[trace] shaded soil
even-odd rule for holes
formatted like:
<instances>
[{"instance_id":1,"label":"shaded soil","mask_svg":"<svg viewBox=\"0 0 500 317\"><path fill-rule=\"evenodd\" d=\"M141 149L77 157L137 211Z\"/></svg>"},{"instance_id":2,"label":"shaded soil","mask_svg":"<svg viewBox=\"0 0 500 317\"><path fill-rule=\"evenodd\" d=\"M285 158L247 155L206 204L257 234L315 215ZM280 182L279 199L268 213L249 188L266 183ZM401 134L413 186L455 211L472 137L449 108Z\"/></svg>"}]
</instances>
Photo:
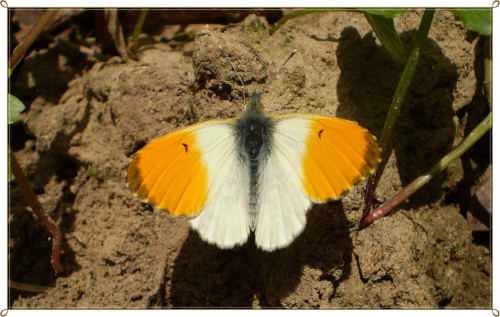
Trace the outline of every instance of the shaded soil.
<instances>
[{"instance_id":1,"label":"shaded soil","mask_svg":"<svg viewBox=\"0 0 500 317\"><path fill-rule=\"evenodd\" d=\"M269 114L311 112L355 120L379 137L397 83L404 66L396 64L381 46L362 14L340 12L313 14L294 19L270 36L267 19L250 14L242 23L225 25L169 25L143 37L137 61L115 57L100 61L70 52L57 43L31 51L16 74L10 90L29 107L10 128L10 143L47 211L57 221L64 235L62 261L68 272L58 275L51 269L49 235L32 214L14 180L10 182L9 280L48 288L38 293L11 287L9 302L13 308L232 307L339 308L349 307L492 308L491 252L473 237L465 216L476 188L491 174L490 136L483 137L472 149L393 212L362 231L356 230L362 213L365 182L361 182L338 201L314 206L308 213L306 230L287 248L270 253L256 249L252 235L246 245L226 251L203 242L184 218L176 218L143 202L126 187L125 171L131 155L150 140L196 122L238 116L244 106L241 87L217 46L224 46L242 77L247 91L259 90L293 49L299 50L262 98ZM463 139L490 110L482 89L484 74L484 39L469 31L451 12L438 10L400 117L376 197L382 203L427 170ZM412 11L394 21L406 47L410 52L423 11ZM194 40L174 41L176 34L197 31Z\"/></svg>"}]
</instances>

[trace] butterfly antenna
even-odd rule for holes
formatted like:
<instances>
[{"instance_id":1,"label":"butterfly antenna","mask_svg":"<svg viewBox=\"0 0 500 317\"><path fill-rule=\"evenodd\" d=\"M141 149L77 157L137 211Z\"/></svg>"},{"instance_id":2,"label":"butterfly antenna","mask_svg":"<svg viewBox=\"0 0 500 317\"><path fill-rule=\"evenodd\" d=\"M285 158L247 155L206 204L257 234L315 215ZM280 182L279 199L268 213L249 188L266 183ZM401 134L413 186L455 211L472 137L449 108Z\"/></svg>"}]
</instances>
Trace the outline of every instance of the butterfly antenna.
<instances>
[{"instance_id":1,"label":"butterfly antenna","mask_svg":"<svg viewBox=\"0 0 500 317\"><path fill-rule=\"evenodd\" d=\"M224 47L219 46L219 48L222 52L226 58L231 67L236 74L239 80L243 87L244 89L245 87L245 85L241 77L235 68L227 54L223 48ZM246 104L246 100L244 91L242 91L244 102L245 106Z\"/></svg>"},{"instance_id":2,"label":"butterfly antenna","mask_svg":"<svg viewBox=\"0 0 500 317\"><path fill-rule=\"evenodd\" d=\"M263 93L266 89L274 80L288 61L297 53L297 49L294 49L289 55L287 58L276 73L271 78L264 88L263 91Z\"/></svg>"}]
</instances>

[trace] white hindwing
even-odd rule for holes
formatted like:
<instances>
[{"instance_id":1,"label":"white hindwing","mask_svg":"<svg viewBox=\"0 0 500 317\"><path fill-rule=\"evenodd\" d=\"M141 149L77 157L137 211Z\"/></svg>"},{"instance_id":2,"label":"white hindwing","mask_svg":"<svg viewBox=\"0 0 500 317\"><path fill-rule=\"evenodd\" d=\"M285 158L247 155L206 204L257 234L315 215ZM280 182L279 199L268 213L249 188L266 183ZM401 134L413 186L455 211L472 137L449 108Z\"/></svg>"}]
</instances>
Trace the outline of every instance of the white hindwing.
<instances>
[{"instance_id":1,"label":"white hindwing","mask_svg":"<svg viewBox=\"0 0 500 317\"><path fill-rule=\"evenodd\" d=\"M222 248L229 248L245 243L250 233L250 222L248 213L249 173L248 168L238 159L233 128L233 123L228 120L216 122L196 131L196 139L202 153L202 160L208 168L209 173L208 186L209 191L207 203L197 217L191 220L191 225L199 232L202 239L215 244Z\"/></svg>"},{"instance_id":2,"label":"white hindwing","mask_svg":"<svg viewBox=\"0 0 500 317\"><path fill-rule=\"evenodd\" d=\"M311 201L304 191L302 183L302 169L301 164L305 146L304 142L310 131L310 120L305 120L293 116L281 116L273 118L275 123L270 153L260 170L260 176L257 217L255 236L257 246L265 250L270 251L288 246L303 230L306 223L306 214L311 205Z\"/></svg>"}]
</instances>

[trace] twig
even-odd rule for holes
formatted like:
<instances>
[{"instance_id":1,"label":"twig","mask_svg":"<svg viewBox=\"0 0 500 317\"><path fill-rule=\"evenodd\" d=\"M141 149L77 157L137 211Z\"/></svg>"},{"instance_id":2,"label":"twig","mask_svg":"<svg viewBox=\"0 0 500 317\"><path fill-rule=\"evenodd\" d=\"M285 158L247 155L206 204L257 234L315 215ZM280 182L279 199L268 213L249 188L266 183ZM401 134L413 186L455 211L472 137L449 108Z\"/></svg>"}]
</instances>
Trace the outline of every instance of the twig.
<instances>
[{"instance_id":1,"label":"twig","mask_svg":"<svg viewBox=\"0 0 500 317\"><path fill-rule=\"evenodd\" d=\"M422 18L417 35L414 46L409 56L400 80L397 87L380 137L379 144L383 157L383 161L387 160L389 156L389 142L393 134L394 128L400 113L400 110L417 66L421 51L427 37L433 17L435 9L426 9ZM365 205L362 220L368 215L372 207L375 190L378 182L383 171L382 163L374 174L369 175L365 197Z\"/></svg>"},{"instance_id":2,"label":"twig","mask_svg":"<svg viewBox=\"0 0 500 317\"><path fill-rule=\"evenodd\" d=\"M47 290L51 288L47 286L43 286L32 284L23 283L10 280L9 281L8 286L11 288L17 289L18 290L30 292L37 293L45 292Z\"/></svg>"},{"instance_id":3,"label":"twig","mask_svg":"<svg viewBox=\"0 0 500 317\"><path fill-rule=\"evenodd\" d=\"M483 136L487 131L491 129L492 123L492 112L464 139L463 139L461 143L453 150L445 156L424 175L420 176L390 199L373 211L361 221L359 228L365 227L386 214L395 208L402 202L428 182L435 176L446 168L457 159Z\"/></svg>"},{"instance_id":4,"label":"twig","mask_svg":"<svg viewBox=\"0 0 500 317\"><path fill-rule=\"evenodd\" d=\"M8 62L9 75L15 67L23 57L26 52L39 35L58 11L57 9L47 9L43 15L31 29L26 36L21 42L14 50Z\"/></svg>"},{"instance_id":5,"label":"twig","mask_svg":"<svg viewBox=\"0 0 500 317\"><path fill-rule=\"evenodd\" d=\"M118 18L118 9L114 8L104 9L104 17L110 34L113 40L116 49L120 55L123 61L128 61L128 56L123 30Z\"/></svg>"},{"instance_id":6,"label":"twig","mask_svg":"<svg viewBox=\"0 0 500 317\"><path fill-rule=\"evenodd\" d=\"M52 240L52 246L51 263L54 269L58 272L63 272L64 268L61 264L59 259L61 251L62 241L62 234L60 230L53 220L48 215L44 210L37 198L20 164L9 146L11 159L10 160L12 171L19 186L26 200L39 220L51 233L53 237Z\"/></svg>"}]
</instances>

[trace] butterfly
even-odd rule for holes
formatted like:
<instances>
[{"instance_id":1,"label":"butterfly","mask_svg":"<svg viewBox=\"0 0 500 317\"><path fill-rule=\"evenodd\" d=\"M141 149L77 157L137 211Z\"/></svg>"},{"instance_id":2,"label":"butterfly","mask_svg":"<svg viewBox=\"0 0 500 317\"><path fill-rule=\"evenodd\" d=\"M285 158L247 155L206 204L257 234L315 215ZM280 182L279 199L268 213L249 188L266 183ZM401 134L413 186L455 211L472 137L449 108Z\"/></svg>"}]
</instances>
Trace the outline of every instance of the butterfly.
<instances>
[{"instance_id":1,"label":"butterfly","mask_svg":"<svg viewBox=\"0 0 500 317\"><path fill-rule=\"evenodd\" d=\"M200 235L202 239L221 248L231 248L246 243L251 232L255 231L255 242L258 248L269 251L286 247L305 229L306 215L312 204L339 199L342 194L374 169L380 158L380 151L375 137L366 129L351 121L332 117L313 114L292 114L269 116L262 110L261 93L253 92L249 104L239 118L208 121L190 126L159 138L147 144L132 157L127 169L127 183L134 193L174 215L189 216L191 225Z\"/></svg>"}]
</instances>

